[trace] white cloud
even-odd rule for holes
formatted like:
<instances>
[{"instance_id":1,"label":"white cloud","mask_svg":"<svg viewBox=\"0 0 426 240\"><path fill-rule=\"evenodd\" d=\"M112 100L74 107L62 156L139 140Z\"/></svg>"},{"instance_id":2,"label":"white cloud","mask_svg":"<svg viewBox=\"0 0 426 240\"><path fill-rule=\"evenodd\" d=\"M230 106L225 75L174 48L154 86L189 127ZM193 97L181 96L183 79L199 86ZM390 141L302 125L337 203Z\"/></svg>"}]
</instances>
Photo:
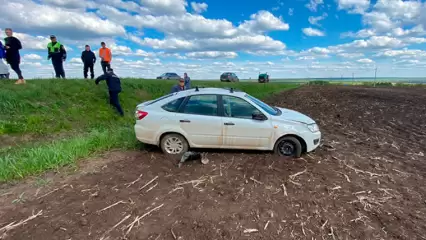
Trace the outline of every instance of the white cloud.
<instances>
[{"instance_id":1,"label":"white cloud","mask_svg":"<svg viewBox=\"0 0 426 240\"><path fill-rule=\"evenodd\" d=\"M348 53L344 52L342 53L338 53L337 56L350 59L363 57L366 56L362 53Z\"/></svg>"},{"instance_id":2,"label":"white cloud","mask_svg":"<svg viewBox=\"0 0 426 240\"><path fill-rule=\"evenodd\" d=\"M368 64L369 63L373 63L374 61L368 58L365 58L357 60L358 63L363 63Z\"/></svg>"},{"instance_id":3,"label":"white cloud","mask_svg":"<svg viewBox=\"0 0 426 240\"><path fill-rule=\"evenodd\" d=\"M304 6L307 7L310 11L315 12L317 11L318 6L322 5L324 4L323 0L309 0L311 1Z\"/></svg>"},{"instance_id":4,"label":"white cloud","mask_svg":"<svg viewBox=\"0 0 426 240\"><path fill-rule=\"evenodd\" d=\"M308 19L309 23L313 25L322 26L319 23L319 21L321 21L325 19L328 15L327 13L323 13L323 15L316 17L310 16Z\"/></svg>"},{"instance_id":5,"label":"white cloud","mask_svg":"<svg viewBox=\"0 0 426 240\"><path fill-rule=\"evenodd\" d=\"M370 25L371 26L379 31L387 31L391 29L396 27L396 22L392 21L389 16L385 13L381 12L370 12L364 14L363 19L364 24Z\"/></svg>"},{"instance_id":6,"label":"white cloud","mask_svg":"<svg viewBox=\"0 0 426 240\"><path fill-rule=\"evenodd\" d=\"M330 53L330 50L326 48L318 47L314 47L310 49L306 51L306 52L322 55L326 55Z\"/></svg>"},{"instance_id":7,"label":"white cloud","mask_svg":"<svg viewBox=\"0 0 426 240\"><path fill-rule=\"evenodd\" d=\"M374 7L375 10L384 13L388 16L393 19L397 19L406 22L411 22L417 19L421 15L422 1L415 1L411 0L407 1L397 0L378 0Z\"/></svg>"},{"instance_id":8,"label":"white cloud","mask_svg":"<svg viewBox=\"0 0 426 240\"><path fill-rule=\"evenodd\" d=\"M235 58L239 55L235 52L225 52L211 51L207 51L205 52L195 52L187 53L186 56L190 58L199 59L210 59L229 58Z\"/></svg>"},{"instance_id":9,"label":"white cloud","mask_svg":"<svg viewBox=\"0 0 426 240\"><path fill-rule=\"evenodd\" d=\"M285 49L285 44L279 41L274 40L268 36L258 35L254 36L240 36L233 38L219 38L199 39L195 39L190 41L182 39L172 38L160 39L146 38L140 39L136 37L132 37L131 40L141 45L151 47L155 49L161 49L171 51L187 51L191 52L196 51L258 51L262 50L267 51L280 51Z\"/></svg>"},{"instance_id":10,"label":"white cloud","mask_svg":"<svg viewBox=\"0 0 426 240\"><path fill-rule=\"evenodd\" d=\"M392 30L392 31L391 35L399 37L402 36L419 36L426 35L426 32L423 26L424 25L418 25L410 29L404 29L399 27Z\"/></svg>"},{"instance_id":11,"label":"white cloud","mask_svg":"<svg viewBox=\"0 0 426 240\"><path fill-rule=\"evenodd\" d=\"M24 60L40 60L43 58L39 55L35 54L25 54L23 57Z\"/></svg>"},{"instance_id":12,"label":"white cloud","mask_svg":"<svg viewBox=\"0 0 426 240\"><path fill-rule=\"evenodd\" d=\"M44 3L48 5L51 5L64 8L78 9L82 8L86 8L87 4L88 5L86 1L76 0L42 0L42 3Z\"/></svg>"},{"instance_id":13,"label":"white cloud","mask_svg":"<svg viewBox=\"0 0 426 240\"><path fill-rule=\"evenodd\" d=\"M344 38L348 37L353 38L367 38L373 36L375 36L377 34L375 30L371 29L362 29L355 33L351 32L346 32L341 34L341 37Z\"/></svg>"},{"instance_id":14,"label":"white cloud","mask_svg":"<svg viewBox=\"0 0 426 240\"><path fill-rule=\"evenodd\" d=\"M405 46L404 42L398 39L392 37L384 36L374 36L366 40L356 40L350 43L342 44L334 46L329 47L329 49L346 49L355 48L368 50L384 48L397 48Z\"/></svg>"},{"instance_id":15,"label":"white cloud","mask_svg":"<svg viewBox=\"0 0 426 240\"><path fill-rule=\"evenodd\" d=\"M297 60L302 61L306 61L307 60L311 61L316 59L316 57L312 56L300 56L302 57L298 57Z\"/></svg>"},{"instance_id":16,"label":"white cloud","mask_svg":"<svg viewBox=\"0 0 426 240\"><path fill-rule=\"evenodd\" d=\"M191 2L191 6L195 13L199 14L203 12L207 11L208 5L205 3L204 2L202 3Z\"/></svg>"},{"instance_id":17,"label":"white cloud","mask_svg":"<svg viewBox=\"0 0 426 240\"><path fill-rule=\"evenodd\" d=\"M410 37L406 38L403 38L402 41L406 44L419 44L426 43L426 38Z\"/></svg>"},{"instance_id":18,"label":"white cloud","mask_svg":"<svg viewBox=\"0 0 426 240\"><path fill-rule=\"evenodd\" d=\"M186 6L188 5L186 1L184 0L140 0L141 4L148 9L151 14L162 15L180 15L186 12Z\"/></svg>"},{"instance_id":19,"label":"white cloud","mask_svg":"<svg viewBox=\"0 0 426 240\"><path fill-rule=\"evenodd\" d=\"M23 31L30 32L37 30L37 32L48 35L52 33L52 29L55 29L55 34L60 36L65 35L71 38L77 39L104 36L114 36L126 33L124 27L109 20L104 20L97 17L94 13L71 11L61 8L38 4L28 0L14 0L16 1L3 3L0 9L0 24L4 26L13 26Z\"/></svg>"},{"instance_id":20,"label":"white cloud","mask_svg":"<svg viewBox=\"0 0 426 240\"><path fill-rule=\"evenodd\" d=\"M237 27L236 27L229 21L222 19L208 19L200 15L195 15L188 13L177 16L171 16L165 15L161 16L145 15L131 15L126 12L120 11L115 8L107 6L101 6L98 12L109 19L116 22L120 22L124 25L145 28L151 28L156 29L168 35L190 38L196 37L198 38L221 37L231 37L243 34L250 34L263 33L275 30L289 30L289 25L269 12L265 11L260 11L257 13L250 16L251 19L245 21Z\"/></svg>"},{"instance_id":21,"label":"white cloud","mask_svg":"<svg viewBox=\"0 0 426 240\"><path fill-rule=\"evenodd\" d=\"M389 57L391 58L396 57L400 57L419 58L426 58L426 51L417 49L411 49L403 48L405 49L393 50L385 50L380 52L375 55L377 57Z\"/></svg>"},{"instance_id":22,"label":"white cloud","mask_svg":"<svg viewBox=\"0 0 426 240\"><path fill-rule=\"evenodd\" d=\"M294 12L294 8L289 8L288 10L288 14L289 16L293 16Z\"/></svg>"},{"instance_id":23,"label":"white cloud","mask_svg":"<svg viewBox=\"0 0 426 240\"><path fill-rule=\"evenodd\" d=\"M319 37L325 36L325 33L320 30L312 28L308 27L310 28L303 28L302 30L305 35L310 36L321 36Z\"/></svg>"},{"instance_id":24,"label":"white cloud","mask_svg":"<svg viewBox=\"0 0 426 240\"><path fill-rule=\"evenodd\" d=\"M280 18L275 17L274 15L267 11L262 10L257 13L250 16L251 19L243 22L238 28L249 33L261 33L269 31L276 30L286 31L289 29L289 25L286 23Z\"/></svg>"},{"instance_id":25,"label":"white cloud","mask_svg":"<svg viewBox=\"0 0 426 240\"><path fill-rule=\"evenodd\" d=\"M82 62L81 58L71 58L69 62L71 63L82 64Z\"/></svg>"},{"instance_id":26,"label":"white cloud","mask_svg":"<svg viewBox=\"0 0 426 240\"><path fill-rule=\"evenodd\" d=\"M370 4L370 0L337 0L339 10L348 10L349 13L362 13L369 8Z\"/></svg>"}]
</instances>

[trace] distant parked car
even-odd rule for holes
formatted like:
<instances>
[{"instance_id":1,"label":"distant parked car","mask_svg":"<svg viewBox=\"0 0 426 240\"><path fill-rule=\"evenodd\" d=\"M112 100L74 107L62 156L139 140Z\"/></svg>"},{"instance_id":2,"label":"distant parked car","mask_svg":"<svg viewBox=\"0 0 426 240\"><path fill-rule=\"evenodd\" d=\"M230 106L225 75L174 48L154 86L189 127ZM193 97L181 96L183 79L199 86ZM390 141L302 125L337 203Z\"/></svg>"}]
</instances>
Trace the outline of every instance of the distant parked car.
<instances>
[{"instance_id":1,"label":"distant parked car","mask_svg":"<svg viewBox=\"0 0 426 240\"><path fill-rule=\"evenodd\" d=\"M258 78L258 82L261 83L269 83L269 75L266 73L262 73L264 74L259 74Z\"/></svg>"},{"instance_id":2,"label":"distant parked car","mask_svg":"<svg viewBox=\"0 0 426 240\"><path fill-rule=\"evenodd\" d=\"M220 81L223 82L239 82L239 79L235 73L227 72L223 73L220 77Z\"/></svg>"},{"instance_id":3,"label":"distant parked car","mask_svg":"<svg viewBox=\"0 0 426 240\"><path fill-rule=\"evenodd\" d=\"M154 100L147 101L137 105L135 112L135 123L134 128L137 139L144 143L160 146L164 154L179 156L185 153L190 148L237 149L268 150L273 151L280 156L300 157L302 153L311 152L320 145L321 133L316 122L304 114L288 109L271 106L244 92L218 88L197 88L170 94Z\"/></svg>"},{"instance_id":4,"label":"distant parked car","mask_svg":"<svg viewBox=\"0 0 426 240\"><path fill-rule=\"evenodd\" d=\"M181 78L178 74L174 73L165 73L157 77L157 79L175 80L177 80Z\"/></svg>"}]
</instances>

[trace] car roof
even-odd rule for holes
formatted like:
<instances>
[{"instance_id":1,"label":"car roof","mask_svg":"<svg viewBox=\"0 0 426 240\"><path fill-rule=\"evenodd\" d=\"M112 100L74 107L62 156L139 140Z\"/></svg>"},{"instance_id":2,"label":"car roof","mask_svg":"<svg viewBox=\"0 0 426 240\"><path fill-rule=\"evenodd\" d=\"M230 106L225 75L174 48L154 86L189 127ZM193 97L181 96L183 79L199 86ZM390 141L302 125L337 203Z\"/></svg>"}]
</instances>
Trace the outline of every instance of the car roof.
<instances>
[{"instance_id":1,"label":"car roof","mask_svg":"<svg viewBox=\"0 0 426 240\"><path fill-rule=\"evenodd\" d=\"M243 97L247 94L246 93L242 91L235 89L231 92L231 87L230 89L224 88L198 88L198 91L196 91L196 88L178 92L176 95L177 96L188 96L200 94L208 94L227 95Z\"/></svg>"}]
</instances>

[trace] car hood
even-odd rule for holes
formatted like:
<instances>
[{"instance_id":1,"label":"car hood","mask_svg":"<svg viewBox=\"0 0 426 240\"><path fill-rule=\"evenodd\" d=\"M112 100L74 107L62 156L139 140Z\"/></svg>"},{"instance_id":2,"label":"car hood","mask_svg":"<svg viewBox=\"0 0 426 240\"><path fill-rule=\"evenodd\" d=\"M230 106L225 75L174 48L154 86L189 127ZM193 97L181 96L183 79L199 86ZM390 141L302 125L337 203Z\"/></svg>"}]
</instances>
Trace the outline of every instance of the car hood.
<instances>
[{"instance_id":1,"label":"car hood","mask_svg":"<svg viewBox=\"0 0 426 240\"><path fill-rule=\"evenodd\" d=\"M309 124L315 123L315 121L309 117L299 112L292 110L284 108L277 108L283 113L277 118L289 121L293 121L302 123Z\"/></svg>"}]
</instances>

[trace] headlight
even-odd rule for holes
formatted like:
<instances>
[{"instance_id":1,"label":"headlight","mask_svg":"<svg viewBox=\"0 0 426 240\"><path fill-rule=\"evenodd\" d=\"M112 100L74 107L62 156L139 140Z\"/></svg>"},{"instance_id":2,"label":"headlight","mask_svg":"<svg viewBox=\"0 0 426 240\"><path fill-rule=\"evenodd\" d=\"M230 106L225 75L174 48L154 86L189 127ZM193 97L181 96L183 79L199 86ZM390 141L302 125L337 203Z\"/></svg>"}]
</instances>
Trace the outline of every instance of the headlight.
<instances>
[{"instance_id":1,"label":"headlight","mask_svg":"<svg viewBox=\"0 0 426 240\"><path fill-rule=\"evenodd\" d=\"M308 124L307 126L310 131L314 133L314 132L318 132L319 130L319 128L317 124L315 123L311 124Z\"/></svg>"}]
</instances>

